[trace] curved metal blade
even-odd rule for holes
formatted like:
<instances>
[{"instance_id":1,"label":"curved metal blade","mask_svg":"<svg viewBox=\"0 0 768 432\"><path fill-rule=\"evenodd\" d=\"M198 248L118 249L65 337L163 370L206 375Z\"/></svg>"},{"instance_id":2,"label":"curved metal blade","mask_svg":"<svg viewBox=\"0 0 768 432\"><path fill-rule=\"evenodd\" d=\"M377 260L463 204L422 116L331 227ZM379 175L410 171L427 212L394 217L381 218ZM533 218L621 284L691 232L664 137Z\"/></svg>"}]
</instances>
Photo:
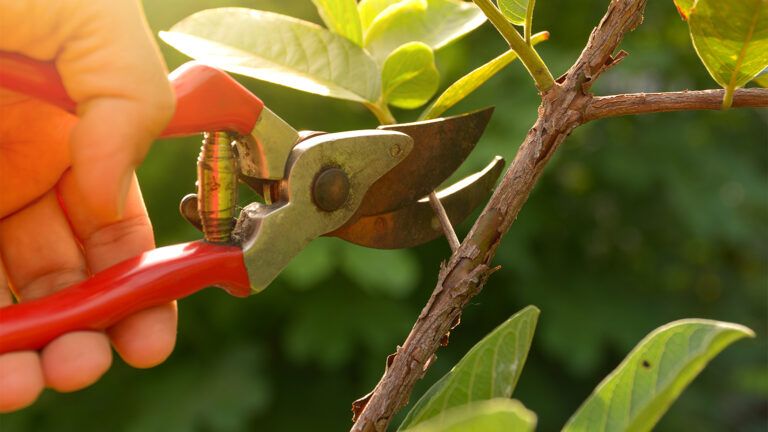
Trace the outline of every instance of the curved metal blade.
<instances>
[{"instance_id":1,"label":"curved metal blade","mask_svg":"<svg viewBox=\"0 0 768 432\"><path fill-rule=\"evenodd\" d=\"M425 196L434 190L458 168L473 149L485 130L493 111L493 107L456 116L412 123L382 126L378 129L402 132L412 137L414 141L413 149L406 159L400 163L376 182L368 191L358 211L358 215L367 216L390 212L404 207Z\"/></svg>"},{"instance_id":2,"label":"curved metal blade","mask_svg":"<svg viewBox=\"0 0 768 432\"><path fill-rule=\"evenodd\" d=\"M354 222L326 235L337 237L362 246L383 249L405 248L422 244L443 235L439 222L427 197L401 209L383 214L362 217ZM437 193L453 225L460 223L484 202L493 189L502 171L504 164L503 158L497 156L485 169L462 180Z\"/></svg>"}]
</instances>

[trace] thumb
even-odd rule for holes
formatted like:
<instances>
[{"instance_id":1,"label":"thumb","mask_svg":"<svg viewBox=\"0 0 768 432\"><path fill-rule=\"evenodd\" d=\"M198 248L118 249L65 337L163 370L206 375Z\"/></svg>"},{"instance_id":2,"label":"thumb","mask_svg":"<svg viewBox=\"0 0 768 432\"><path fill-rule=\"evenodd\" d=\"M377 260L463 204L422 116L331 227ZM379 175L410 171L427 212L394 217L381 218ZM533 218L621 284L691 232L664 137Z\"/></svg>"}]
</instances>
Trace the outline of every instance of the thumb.
<instances>
[{"instance_id":1,"label":"thumb","mask_svg":"<svg viewBox=\"0 0 768 432\"><path fill-rule=\"evenodd\" d=\"M62 42L62 48L56 59L57 66L68 92L78 104L79 121L70 138L72 170L76 184L84 198L84 205L98 222L112 222L120 219L134 169L143 159L152 141L158 136L172 116L174 101L165 66L144 18L140 2L136 0L85 0L72 2L78 6L69 10L68 25L72 30Z\"/></svg>"}]
</instances>

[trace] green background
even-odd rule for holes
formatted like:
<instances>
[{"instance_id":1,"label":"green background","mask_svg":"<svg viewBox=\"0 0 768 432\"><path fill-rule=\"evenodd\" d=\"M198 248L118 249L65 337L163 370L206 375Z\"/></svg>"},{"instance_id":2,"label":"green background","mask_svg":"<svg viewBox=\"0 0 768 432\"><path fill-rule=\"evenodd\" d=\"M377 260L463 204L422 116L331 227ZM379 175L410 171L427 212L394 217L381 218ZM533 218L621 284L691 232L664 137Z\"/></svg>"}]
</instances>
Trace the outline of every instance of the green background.
<instances>
[{"instance_id":1,"label":"green background","mask_svg":"<svg viewBox=\"0 0 768 432\"><path fill-rule=\"evenodd\" d=\"M556 155L500 249L495 262L503 267L465 311L461 323L414 394L413 401L486 333L525 305L533 304L543 310L533 348L515 395L539 415L539 431L557 430L597 384L645 334L662 324L683 317L711 318L749 325L759 336L729 348L694 382L656 428L661 431L764 431L768 412L768 317L768 117L765 110L731 110L727 112L674 113L604 120L579 128ZM334 239L321 239L313 243L264 293L241 301L215 289L181 301L178 346L168 362L151 370L134 370L118 361L98 384L74 394L45 393L33 407L0 418L1 431L336 431L350 428L350 403L373 388L383 369L385 359L404 338L434 286L439 266L450 252L442 239L408 251L376 251L348 245ZM645 23L622 45L631 55L599 80L596 94L716 88L699 61L671 0L649 2ZM535 118L538 98L530 79L516 62L450 112L454 113L495 104L497 111L482 141L458 175L478 170L497 154L510 160ZM193 240L200 236L178 216L177 201L193 189L199 138L157 142L138 172L159 245ZM299 129L336 131L376 126L374 118L362 106L302 93L249 79L240 79L276 112ZM551 30L551 40L540 45L540 52L557 77L574 61L607 6L607 0L582 0L578 2L538 1L534 30ZM264 1L164 0L144 3L149 21L155 33L200 9L230 5L272 10L320 22L310 1ZM505 50L502 39L487 25L437 54L442 87ZM187 59L160 43L171 70ZM418 112L394 112L400 121L412 120ZM469 223L458 228L465 235ZM246 191L243 202L254 198Z\"/></svg>"}]
</instances>

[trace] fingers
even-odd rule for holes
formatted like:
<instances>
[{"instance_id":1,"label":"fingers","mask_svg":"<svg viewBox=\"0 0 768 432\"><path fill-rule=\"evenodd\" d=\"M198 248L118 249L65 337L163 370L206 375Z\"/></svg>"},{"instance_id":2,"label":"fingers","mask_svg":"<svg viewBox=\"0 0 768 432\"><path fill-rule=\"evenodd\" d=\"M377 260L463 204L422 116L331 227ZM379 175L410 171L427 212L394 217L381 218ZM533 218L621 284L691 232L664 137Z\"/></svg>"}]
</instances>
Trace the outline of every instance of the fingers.
<instances>
[{"instance_id":1,"label":"fingers","mask_svg":"<svg viewBox=\"0 0 768 432\"><path fill-rule=\"evenodd\" d=\"M60 392L71 392L87 387L94 383L110 368L112 360L112 354L109 340L103 332L80 331L65 334L50 342L42 351L40 357L41 365L46 384L50 387Z\"/></svg>"},{"instance_id":2,"label":"fingers","mask_svg":"<svg viewBox=\"0 0 768 432\"><path fill-rule=\"evenodd\" d=\"M61 175L70 165L68 138L77 118L39 100L23 97L0 89L0 184L3 190L0 194L0 218L20 209L35 200L54 187Z\"/></svg>"},{"instance_id":3,"label":"fingers","mask_svg":"<svg viewBox=\"0 0 768 432\"><path fill-rule=\"evenodd\" d=\"M27 351L0 355L0 413L6 413L26 407L35 401L44 388L44 380L38 356L35 352ZM12 301L10 290L1 263L0 264L0 307L10 305Z\"/></svg>"},{"instance_id":4,"label":"fingers","mask_svg":"<svg viewBox=\"0 0 768 432\"><path fill-rule=\"evenodd\" d=\"M32 351L24 351L0 355L0 413L8 413L29 406L37 399L44 388L45 384L38 354Z\"/></svg>"},{"instance_id":5,"label":"fingers","mask_svg":"<svg viewBox=\"0 0 768 432\"><path fill-rule=\"evenodd\" d=\"M172 115L174 102L164 63L146 23L140 0L71 0L64 2L51 2L47 0L0 0L3 10L0 16L0 28L13 28L14 32L5 32L0 40L0 49L23 53L39 60L55 60L66 90L78 104L78 116L81 120L71 135L71 153L76 182L83 193L83 202L93 218L106 223L118 221L133 169L143 158L151 142L161 131Z\"/></svg>"},{"instance_id":6,"label":"fingers","mask_svg":"<svg viewBox=\"0 0 768 432\"><path fill-rule=\"evenodd\" d=\"M135 177L131 181L123 219L117 223L105 224L91 219L81 204L84 200L72 174L66 173L59 185L59 191L75 233L82 243L88 267L96 272L153 248L154 244L152 230ZM142 368L155 366L165 360L171 353L175 344L176 332L176 302L144 310L125 319L108 330L114 346L123 359L132 366Z\"/></svg>"},{"instance_id":7,"label":"fingers","mask_svg":"<svg viewBox=\"0 0 768 432\"><path fill-rule=\"evenodd\" d=\"M54 191L50 191L37 201L0 221L0 254L7 271L7 276L22 301L44 296L85 278L87 274L85 260L65 217L58 204ZM39 393L41 383L29 377L41 377L48 386L61 391L71 391L87 386L99 379L108 369L111 363L111 352L106 334L97 332L77 332L55 340L43 349L39 356L35 353L12 353L5 356L25 355L6 361L12 363L0 373L6 376L18 374L24 378L23 383L15 383L21 394L28 398ZM24 399L19 395L16 400Z\"/></svg>"},{"instance_id":8,"label":"fingers","mask_svg":"<svg viewBox=\"0 0 768 432\"><path fill-rule=\"evenodd\" d=\"M113 222L120 219L134 168L141 162L151 143L160 133L172 116L174 100L164 64L147 26L139 0L87 0L74 12L83 26L74 30L57 59L57 66L69 93L77 103L80 120L71 137L73 171L76 183L82 192L82 204L100 222Z\"/></svg>"}]
</instances>

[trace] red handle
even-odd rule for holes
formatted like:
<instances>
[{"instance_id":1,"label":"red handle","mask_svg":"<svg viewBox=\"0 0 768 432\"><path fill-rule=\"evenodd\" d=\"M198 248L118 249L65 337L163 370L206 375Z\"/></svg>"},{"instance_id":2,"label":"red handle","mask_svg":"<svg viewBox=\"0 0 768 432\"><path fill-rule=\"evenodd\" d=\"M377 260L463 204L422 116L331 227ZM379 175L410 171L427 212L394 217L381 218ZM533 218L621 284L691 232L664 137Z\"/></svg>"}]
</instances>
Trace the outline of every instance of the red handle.
<instances>
[{"instance_id":1,"label":"red handle","mask_svg":"<svg viewBox=\"0 0 768 432\"><path fill-rule=\"evenodd\" d=\"M231 131L245 135L251 132L259 118L264 105L262 101L224 72L213 67L191 61L172 72L169 77L176 96L176 111L166 130L161 135L165 137L189 135L206 131ZM53 63L40 61L16 53L0 52L0 86L41 99L56 105L72 113L76 112L76 104L69 96Z\"/></svg>"},{"instance_id":2,"label":"red handle","mask_svg":"<svg viewBox=\"0 0 768 432\"><path fill-rule=\"evenodd\" d=\"M250 294L250 287L241 249L233 246L219 246L201 242L193 242L156 249L127 260L99 273L84 281L44 298L0 308L0 353L15 351L40 349L55 338L68 332L80 330L103 330L131 314L146 308L163 304L189 295L213 284L221 286L233 295L241 297Z\"/></svg>"}]
</instances>

